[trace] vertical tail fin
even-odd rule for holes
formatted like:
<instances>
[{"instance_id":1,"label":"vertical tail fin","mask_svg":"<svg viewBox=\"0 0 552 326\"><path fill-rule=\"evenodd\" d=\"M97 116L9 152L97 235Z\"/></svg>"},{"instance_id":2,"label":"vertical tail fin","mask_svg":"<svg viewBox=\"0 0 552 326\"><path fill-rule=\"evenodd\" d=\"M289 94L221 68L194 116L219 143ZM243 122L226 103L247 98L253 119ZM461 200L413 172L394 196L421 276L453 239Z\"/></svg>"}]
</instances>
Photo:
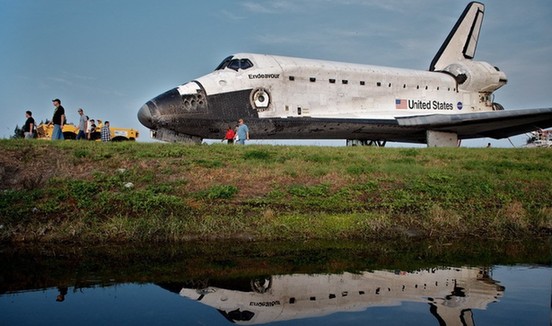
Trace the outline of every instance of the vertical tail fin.
<instances>
[{"instance_id":1,"label":"vertical tail fin","mask_svg":"<svg viewBox=\"0 0 552 326\"><path fill-rule=\"evenodd\" d=\"M442 70L452 63L467 59L473 59L476 49L480 30L484 14L484 4L477 2L470 2L467 6L432 61L429 70L434 71Z\"/></svg>"}]
</instances>

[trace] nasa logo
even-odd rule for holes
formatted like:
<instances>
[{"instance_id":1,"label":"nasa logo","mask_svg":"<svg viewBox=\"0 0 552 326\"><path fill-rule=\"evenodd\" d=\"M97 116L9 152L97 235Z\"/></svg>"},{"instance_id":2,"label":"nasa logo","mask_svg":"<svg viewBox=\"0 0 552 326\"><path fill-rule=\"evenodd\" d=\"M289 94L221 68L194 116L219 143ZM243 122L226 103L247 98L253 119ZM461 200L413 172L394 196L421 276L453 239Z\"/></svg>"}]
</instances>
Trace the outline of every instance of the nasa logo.
<instances>
[{"instance_id":1,"label":"nasa logo","mask_svg":"<svg viewBox=\"0 0 552 326\"><path fill-rule=\"evenodd\" d=\"M458 102L457 105L458 110L462 110L463 107L462 102Z\"/></svg>"}]
</instances>

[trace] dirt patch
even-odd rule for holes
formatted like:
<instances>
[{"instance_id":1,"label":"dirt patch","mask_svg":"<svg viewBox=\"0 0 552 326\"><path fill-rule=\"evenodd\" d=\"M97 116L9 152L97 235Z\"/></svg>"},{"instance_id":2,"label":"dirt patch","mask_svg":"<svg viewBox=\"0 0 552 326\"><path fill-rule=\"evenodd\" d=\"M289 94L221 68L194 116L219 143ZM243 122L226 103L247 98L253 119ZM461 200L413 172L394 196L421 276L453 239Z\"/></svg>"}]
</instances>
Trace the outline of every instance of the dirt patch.
<instances>
[{"instance_id":1,"label":"dirt patch","mask_svg":"<svg viewBox=\"0 0 552 326\"><path fill-rule=\"evenodd\" d=\"M17 190L24 189L31 189L44 186L46 182L53 178L61 178L88 179L98 168L98 163L88 159L84 159L76 160L72 155L65 150L48 146L44 147L40 146L28 147L23 147L19 148L10 148L0 155L0 189L4 190L9 189Z\"/></svg>"}]
</instances>

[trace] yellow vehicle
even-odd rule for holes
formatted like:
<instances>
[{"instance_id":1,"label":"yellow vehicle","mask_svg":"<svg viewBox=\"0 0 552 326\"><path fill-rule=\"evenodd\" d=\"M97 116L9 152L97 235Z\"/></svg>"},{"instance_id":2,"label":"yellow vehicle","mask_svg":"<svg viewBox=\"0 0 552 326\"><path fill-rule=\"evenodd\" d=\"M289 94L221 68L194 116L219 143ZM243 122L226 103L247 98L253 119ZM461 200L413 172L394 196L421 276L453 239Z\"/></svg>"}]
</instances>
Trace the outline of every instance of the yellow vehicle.
<instances>
[{"instance_id":1,"label":"yellow vehicle","mask_svg":"<svg viewBox=\"0 0 552 326\"><path fill-rule=\"evenodd\" d=\"M111 137L111 141L135 141L139 137L139 133L137 130L130 128L124 128L114 127L110 126ZM52 134L54 126L51 124L40 123L37 127L37 139L51 139ZM75 140L78 134L79 128L73 124L64 124L62 131L65 139ZM97 126L90 136L90 140L101 140L101 136L100 132L103 125L99 119Z\"/></svg>"}]
</instances>

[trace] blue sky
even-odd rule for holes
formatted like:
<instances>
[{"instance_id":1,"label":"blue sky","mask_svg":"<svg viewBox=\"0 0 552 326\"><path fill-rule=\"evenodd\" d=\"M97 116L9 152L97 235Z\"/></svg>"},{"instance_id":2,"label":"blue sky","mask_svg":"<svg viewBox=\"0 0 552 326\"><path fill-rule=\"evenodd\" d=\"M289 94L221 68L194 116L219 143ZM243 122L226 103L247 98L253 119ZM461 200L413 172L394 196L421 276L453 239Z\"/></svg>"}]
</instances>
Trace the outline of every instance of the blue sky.
<instances>
[{"instance_id":1,"label":"blue sky","mask_svg":"<svg viewBox=\"0 0 552 326\"><path fill-rule=\"evenodd\" d=\"M137 121L136 112L146 101L175 86L210 72L228 55L237 52L252 52L417 69L426 69L468 1L411 0L243 0L191 1L169 0L0 0L0 114L0 139L11 136L16 125L25 123L24 111L30 109L37 121L52 118L52 98L60 98L67 112L69 122L78 122L77 108L82 107L91 118L111 121L112 126L135 128L141 131L140 141L149 140L149 132ZM497 66L507 74L510 83L497 91L495 100L507 109L551 107L552 101L552 0L492 0L485 1L486 11L477 51L476 58ZM511 147L507 140L492 141L493 145ZM526 136L513 138L515 145L523 145ZM486 144L488 139L464 144Z\"/></svg>"}]
</instances>

